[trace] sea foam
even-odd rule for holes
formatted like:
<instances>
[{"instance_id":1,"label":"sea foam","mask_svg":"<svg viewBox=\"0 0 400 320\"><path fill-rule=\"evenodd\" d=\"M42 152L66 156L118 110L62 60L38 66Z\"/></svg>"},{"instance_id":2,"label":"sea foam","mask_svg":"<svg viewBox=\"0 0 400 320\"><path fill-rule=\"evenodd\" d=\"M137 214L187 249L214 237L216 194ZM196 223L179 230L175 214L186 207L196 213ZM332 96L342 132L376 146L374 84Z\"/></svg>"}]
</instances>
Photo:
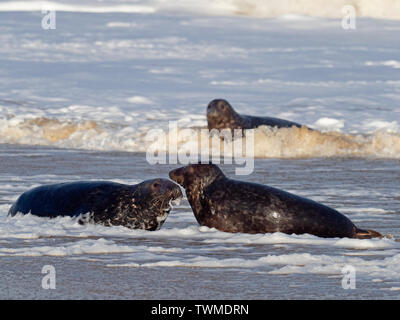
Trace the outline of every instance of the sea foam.
<instances>
[{"instance_id":1,"label":"sea foam","mask_svg":"<svg viewBox=\"0 0 400 320\"><path fill-rule=\"evenodd\" d=\"M339 18L343 18L344 14L343 9L346 6L352 6L357 17L369 17L385 19L400 19L400 3L396 0L333 0L329 1L321 0L274 0L270 1L254 0L208 0L199 2L194 0L142 0L137 1L133 4L125 1L114 1L108 4L99 1L89 0L78 2L54 1L7 1L0 4L0 11L39 11L45 8L50 8L59 11L101 13L112 12L137 13L148 14L159 12L197 13L209 15L231 15L255 17L259 18L272 17L282 17L286 19L301 19L305 16L318 17Z\"/></svg>"},{"instance_id":2,"label":"sea foam","mask_svg":"<svg viewBox=\"0 0 400 320\"><path fill-rule=\"evenodd\" d=\"M134 113L130 115L119 110L106 110L101 117L106 118L109 113L113 114L114 119L121 113L119 122L112 123L101 120L89 120L76 118L66 119L61 119L45 117L20 116L0 119L0 142L6 143L40 145L81 149L110 151L114 150L136 152L174 152L180 154L207 154L215 155L224 154L228 156L233 156L234 141L217 144L210 136L205 127L190 127L194 124L204 125L205 120L193 120L178 122L184 125L170 132L166 120L157 125L157 129L163 130L166 139L156 139L149 134L149 123L137 121L138 116ZM370 122L367 126L374 129L371 133L363 134L353 134L340 132L340 121L332 119L321 118L315 125L322 130L309 130L305 127L301 128L273 128L266 126L261 126L254 131L254 157L259 158L301 158L324 157L362 157L400 159L400 135L397 123ZM92 117L96 118L97 109L93 108ZM252 154L246 154L243 147L243 155L252 157ZM149 121L159 120L157 115L155 119L145 119ZM68 116L73 115L73 109L68 109L72 112ZM247 138L243 138L244 146Z\"/></svg>"}]
</instances>

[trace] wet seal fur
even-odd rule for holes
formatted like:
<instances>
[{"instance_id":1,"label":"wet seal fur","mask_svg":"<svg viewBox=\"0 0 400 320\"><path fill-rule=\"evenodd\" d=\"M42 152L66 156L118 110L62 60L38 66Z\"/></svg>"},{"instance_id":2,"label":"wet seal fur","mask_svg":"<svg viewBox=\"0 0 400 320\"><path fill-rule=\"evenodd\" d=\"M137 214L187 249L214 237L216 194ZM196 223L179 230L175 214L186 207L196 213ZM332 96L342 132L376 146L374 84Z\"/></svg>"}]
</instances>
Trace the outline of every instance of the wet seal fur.
<instances>
[{"instance_id":1,"label":"wet seal fur","mask_svg":"<svg viewBox=\"0 0 400 320\"><path fill-rule=\"evenodd\" d=\"M229 102L223 99L215 99L208 104L207 111L208 130L216 129L218 130L229 129L233 130L238 129L252 129L264 125L281 128L286 127L288 128L293 126L301 128L302 125L291 121L270 117L258 117L246 115L241 115L236 112L229 103Z\"/></svg>"},{"instance_id":2,"label":"wet seal fur","mask_svg":"<svg viewBox=\"0 0 400 320\"><path fill-rule=\"evenodd\" d=\"M124 226L133 229L142 229L154 231L160 229L172 208L171 204L175 201L179 201L183 196L180 187L167 179L153 179L134 185L128 185L105 181L86 181L39 186L22 194L10 209L8 214L13 216L19 213L26 214L30 213L37 216L46 217L68 216L75 217L80 217L79 223L94 223L106 225Z\"/></svg>"},{"instance_id":3,"label":"wet seal fur","mask_svg":"<svg viewBox=\"0 0 400 320\"><path fill-rule=\"evenodd\" d=\"M312 200L295 195L269 186L230 179L225 176L218 166L211 164L193 164L173 170L169 174L170 178L185 188L187 198L199 224L205 226L227 232L256 233L267 233L280 232L288 234L310 234L326 238L343 237L363 239L383 236L379 233L372 230L363 230L356 227L346 216L335 210Z\"/></svg>"}]
</instances>

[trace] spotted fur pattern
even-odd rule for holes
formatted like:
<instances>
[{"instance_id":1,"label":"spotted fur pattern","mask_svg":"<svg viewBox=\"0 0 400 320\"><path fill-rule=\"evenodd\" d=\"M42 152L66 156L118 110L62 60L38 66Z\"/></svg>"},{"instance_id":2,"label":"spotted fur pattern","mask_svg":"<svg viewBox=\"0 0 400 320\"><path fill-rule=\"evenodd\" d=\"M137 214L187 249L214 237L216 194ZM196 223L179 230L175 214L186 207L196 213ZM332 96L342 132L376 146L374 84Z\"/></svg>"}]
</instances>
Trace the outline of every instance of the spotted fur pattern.
<instances>
[{"instance_id":1,"label":"spotted fur pattern","mask_svg":"<svg viewBox=\"0 0 400 320\"><path fill-rule=\"evenodd\" d=\"M67 216L78 217L80 223L96 223L108 226L123 226L134 229L159 230L166 219L171 208L171 201L181 198L182 194L179 186L172 182L164 179L147 180L137 185L126 185L117 183L100 181L78 182L47 185L35 188L22 194L11 208L8 215L13 216L19 212L25 214L30 213L34 215L46 217Z\"/></svg>"}]
</instances>

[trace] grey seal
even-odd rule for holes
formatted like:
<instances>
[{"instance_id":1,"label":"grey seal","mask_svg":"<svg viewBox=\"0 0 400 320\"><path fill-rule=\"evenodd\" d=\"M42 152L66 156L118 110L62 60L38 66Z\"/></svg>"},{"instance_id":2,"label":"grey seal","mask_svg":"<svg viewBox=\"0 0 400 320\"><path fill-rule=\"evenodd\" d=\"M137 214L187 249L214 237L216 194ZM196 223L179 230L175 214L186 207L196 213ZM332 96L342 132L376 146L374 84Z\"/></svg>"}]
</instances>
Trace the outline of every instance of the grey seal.
<instances>
[{"instance_id":1,"label":"grey seal","mask_svg":"<svg viewBox=\"0 0 400 320\"><path fill-rule=\"evenodd\" d=\"M164 179L154 179L145 181L135 185L129 185L106 181L83 181L39 186L23 193L11 207L8 214L12 217L18 213L35 215L42 217L54 217L61 216L80 217L80 223L90 222L110 226L114 225L123 226L133 229L159 230L166 219L172 207L172 203L182 198L182 193L180 187L171 181Z\"/></svg>"},{"instance_id":2,"label":"grey seal","mask_svg":"<svg viewBox=\"0 0 400 320\"><path fill-rule=\"evenodd\" d=\"M246 115L242 115L236 112L229 103L229 102L223 99L214 99L207 105L207 114L208 130L217 129L217 130L230 129L232 130L237 129L252 129L264 125L281 128L285 127L286 128L295 126L300 128L303 125L291 121L270 117L261 117Z\"/></svg>"},{"instance_id":3,"label":"grey seal","mask_svg":"<svg viewBox=\"0 0 400 320\"><path fill-rule=\"evenodd\" d=\"M169 174L170 178L183 187L196 219L200 225L215 228L221 231L237 233L269 233L280 232L288 234L310 234L326 238L343 237L363 239L383 236L376 231L359 229L344 215L333 209L309 199L295 195L285 191L265 185L230 179L226 177L219 167L213 164L192 164L173 170Z\"/></svg>"}]
</instances>

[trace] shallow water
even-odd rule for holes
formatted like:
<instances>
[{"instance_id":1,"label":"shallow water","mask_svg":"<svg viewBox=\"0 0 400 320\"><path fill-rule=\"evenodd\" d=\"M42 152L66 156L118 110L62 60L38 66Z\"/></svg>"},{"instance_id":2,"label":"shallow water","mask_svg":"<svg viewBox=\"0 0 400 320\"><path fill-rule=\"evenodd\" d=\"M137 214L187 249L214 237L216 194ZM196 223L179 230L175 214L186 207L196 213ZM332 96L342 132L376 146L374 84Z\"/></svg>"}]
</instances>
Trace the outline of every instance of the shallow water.
<instances>
[{"instance_id":1,"label":"shallow water","mask_svg":"<svg viewBox=\"0 0 400 320\"><path fill-rule=\"evenodd\" d=\"M48 298L167 299L294 299L311 298L324 299L399 298L400 276L400 243L395 240L400 238L400 205L398 161L389 160L341 159L283 160L257 159L254 174L239 178L266 184L320 201L344 213L358 226L376 230L386 235L391 234L393 238L364 240L348 239L324 239L309 235L261 234L251 235L226 233L198 225L186 200L171 212L162 229L154 232L96 225L82 225L69 218L48 219L30 216L5 217L10 205L23 191L40 184L66 181L103 179L131 183L156 177L166 178L169 170L177 166L152 166L147 163L144 154L123 152L103 152L3 144L0 148L1 159L0 174L0 222L1 298L22 299ZM56 290L41 289L42 267L49 264L56 268ZM352 265L356 271L356 289L342 289L342 267ZM234 165L221 165L228 176L234 176Z\"/></svg>"}]
</instances>

